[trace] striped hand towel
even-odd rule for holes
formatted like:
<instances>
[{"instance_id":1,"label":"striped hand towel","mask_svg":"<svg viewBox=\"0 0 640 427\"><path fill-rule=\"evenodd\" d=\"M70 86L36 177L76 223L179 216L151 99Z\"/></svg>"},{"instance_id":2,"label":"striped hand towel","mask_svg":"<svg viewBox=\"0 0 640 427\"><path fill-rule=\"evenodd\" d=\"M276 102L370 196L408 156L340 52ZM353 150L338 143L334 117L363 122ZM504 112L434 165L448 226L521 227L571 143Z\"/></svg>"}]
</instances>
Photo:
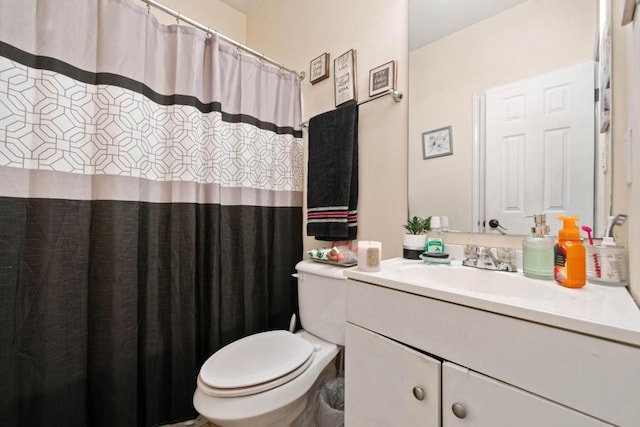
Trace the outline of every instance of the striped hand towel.
<instances>
[{"instance_id":1,"label":"striped hand towel","mask_svg":"<svg viewBox=\"0 0 640 427\"><path fill-rule=\"evenodd\" d=\"M307 235L314 236L317 240L330 241L356 240L357 235L358 164L358 107L356 103L315 116L309 120L309 140L307 210Z\"/></svg>"}]
</instances>

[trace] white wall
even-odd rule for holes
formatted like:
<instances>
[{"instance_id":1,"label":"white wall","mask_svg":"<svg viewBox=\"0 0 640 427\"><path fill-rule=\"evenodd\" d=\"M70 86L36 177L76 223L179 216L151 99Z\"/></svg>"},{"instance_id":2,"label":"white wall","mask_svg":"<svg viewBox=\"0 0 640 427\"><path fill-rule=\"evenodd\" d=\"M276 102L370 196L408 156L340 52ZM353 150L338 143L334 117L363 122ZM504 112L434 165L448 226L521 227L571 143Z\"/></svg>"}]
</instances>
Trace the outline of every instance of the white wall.
<instances>
[{"instance_id":1,"label":"white wall","mask_svg":"<svg viewBox=\"0 0 640 427\"><path fill-rule=\"evenodd\" d=\"M334 108L333 59L352 48L357 50L357 84L360 102L368 97L368 71L393 59L398 61L398 89L407 93L408 55L408 0L263 0L247 15L247 43L253 48L281 61L288 67L309 72L309 62L327 51L330 55L330 78L311 86L308 77L302 83L304 120ZM377 240L382 242L383 259L402 255L402 225L407 221L406 176L407 100L396 104L389 96L360 106L359 119L359 174L358 239L363 240ZM304 244L305 250L327 245L306 236ZM304 135L306 153L307 135L305 130Z\"/></svg>"},{"instance_id":2,"label":"white wall","mask_svg":"<svg viewBox=\"0 0 640 427\"><path fill-rule=\"evenodd\" d=\"M622 15L624 7L624 0L612 0L612 6L612 115L610 132L607 136L611 138L612 143L610 171L611 169L612 201L610 214L628 213L629 200L625 175L625 158L624 141L628 118L627 106L629 101L628 96L629 79L635 74L627 74L628 58L632 55L627 53L627 38L625 34L625 28L621 26ZM627 246L630 241L628 237L628 224L614 229L614 237L618 243Z\"/></svg>"},{"instance_id":3,"label":"white wall","mask_svg":"<svg viewBox=\"0 0 640 427\"><path fill-rule=\"evenodd\" d=\"M245 44L246 34L246 16L242 13L230 7L219 0L159 0L160 3L188 17L241 43ZM151 11L157 17L158 21L166 25L176 24L177 19L155 8L151 7Z\"/></svg>"},{"instance_id":4,"label":"white wall","mask_svg":"<svg viewBox=\"0 0 640 427\"><path fill-rule=\"evenodd\" d=\"M410 53L409 168L411 175L409 193L410 215L448 215L450 229L472 231L472 94L494 86L541 74L581 62L593 60L597 22L596 0L530 0L494 16L416 50ZM434 159L423 160L421 136L423 132L451 125L453 129L453 155Z\"/></svg>"},{"instance_id":5,"label":"white wall","mask_svg":"<svg viewBox=\"0 0 640 427\"><path fill-rule=\"evenodd\" d=\"M628 74L627 97L628 103L627 108L628 128L632 129L632 154L630 160L632 164L632 181L631 185L623 184L627 187L628 207L628 242L630 266L630 290L636 301L640 301L640 261L640 223L640 13L637 8L635 15L635 21L623 28L627 40ZM619 23L621 14L614 17L614 22Z\"/></svg>"}]
</instances>

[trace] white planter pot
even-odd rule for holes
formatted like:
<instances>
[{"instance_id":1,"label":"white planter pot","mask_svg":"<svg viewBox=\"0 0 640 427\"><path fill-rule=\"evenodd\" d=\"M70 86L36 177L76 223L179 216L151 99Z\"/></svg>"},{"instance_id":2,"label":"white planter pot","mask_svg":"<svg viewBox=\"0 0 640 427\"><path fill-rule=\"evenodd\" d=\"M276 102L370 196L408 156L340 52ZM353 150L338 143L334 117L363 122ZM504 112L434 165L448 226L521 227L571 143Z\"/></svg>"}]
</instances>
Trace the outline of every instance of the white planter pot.
<instances>
[{"instance_id":1,"label":"white planter pot","mask_svg":"<svg viewBox=\"0 0 640 427\"><path fill-rule=\"evenodd\" d=\"M410 234L404 234L403 239L403 248L410 249L419 250L423 250L426 243L426 238L427 238L426 234L420 234L416 235Z\"/></svg>"}]
</instances>

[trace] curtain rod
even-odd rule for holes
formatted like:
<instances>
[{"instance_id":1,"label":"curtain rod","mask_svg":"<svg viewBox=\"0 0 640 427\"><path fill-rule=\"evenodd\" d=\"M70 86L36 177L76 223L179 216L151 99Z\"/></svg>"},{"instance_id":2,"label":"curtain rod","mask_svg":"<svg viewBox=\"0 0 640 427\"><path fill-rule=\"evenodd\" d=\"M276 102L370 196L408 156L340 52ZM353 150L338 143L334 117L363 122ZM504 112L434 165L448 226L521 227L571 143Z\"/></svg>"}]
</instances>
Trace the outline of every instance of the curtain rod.
<instances>
[{"instance_id":1,"label":"curtain rod","mask_svg":"<svg viewBox=\"0 0 640 427\"><path fill-rule=\"evenodd\" d=\"M292 73L302 80L303 80L307 74L303 71L299 73L283 65L259 52L252 49L196 21L188 17L183 15L179 12L153 0L139 0L148 5L147 7L152 6L174 17L179 21L183 21L203 31L208 35L214 33L223 40L237 48L242 50L258 58L263 61L273 65L284 71Z\"/></svg>"},{"instance_id":2,"label":"curtain rod","mask_svg":"<svg viewBox=\"0 0 640 427\"><path fill-rule=\"evenodd\" d=\"M362 105L374 100L390 95L396 103L401 101L403 97L403 93L401 91L394 89L390 89L385 92L358 103L358 106ZM309 122L308 120L299 125L303 128L308 127Z\"/></svg>"}]
</instances>

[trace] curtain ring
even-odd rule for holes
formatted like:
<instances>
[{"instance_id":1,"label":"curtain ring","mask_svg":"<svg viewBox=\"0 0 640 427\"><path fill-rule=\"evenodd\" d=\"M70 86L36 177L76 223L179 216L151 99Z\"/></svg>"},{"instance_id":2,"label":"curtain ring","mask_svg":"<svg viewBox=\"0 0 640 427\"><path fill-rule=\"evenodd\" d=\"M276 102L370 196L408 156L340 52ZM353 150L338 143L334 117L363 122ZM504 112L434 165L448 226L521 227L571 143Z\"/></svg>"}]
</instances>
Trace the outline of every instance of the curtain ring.
<instances>
[{"instance_id":1,"label":"curtain ring","mask_svg":"<svg viewBox=\"0 0 640 427\"><path fill-rule=\"evenodd\" d=\"M176 18L176 22L179 26L180 22L180 12L178 12Z\"/></svg>"},{"instance_id":2,"label":"curtain ring","mask_svg":"<svg viewBox=\"0 0 640 427\"><path fill-rule=\"evenodd\" d=\"M207 27L206 33L206 37L209 39L210 39L212 35L211 34L210 27Z\"/></svg>"},{"instance_id":3,"label":"curtain ring","mask_svg":"<svg viewBox=\"0 0 640 427\"><path fill-rule=\"evenodd\" d=\"M150 14L150 12L151 8L149 4L148 3L146 4L147 8L147 13Z\"/></svg>"}]
</instances>

